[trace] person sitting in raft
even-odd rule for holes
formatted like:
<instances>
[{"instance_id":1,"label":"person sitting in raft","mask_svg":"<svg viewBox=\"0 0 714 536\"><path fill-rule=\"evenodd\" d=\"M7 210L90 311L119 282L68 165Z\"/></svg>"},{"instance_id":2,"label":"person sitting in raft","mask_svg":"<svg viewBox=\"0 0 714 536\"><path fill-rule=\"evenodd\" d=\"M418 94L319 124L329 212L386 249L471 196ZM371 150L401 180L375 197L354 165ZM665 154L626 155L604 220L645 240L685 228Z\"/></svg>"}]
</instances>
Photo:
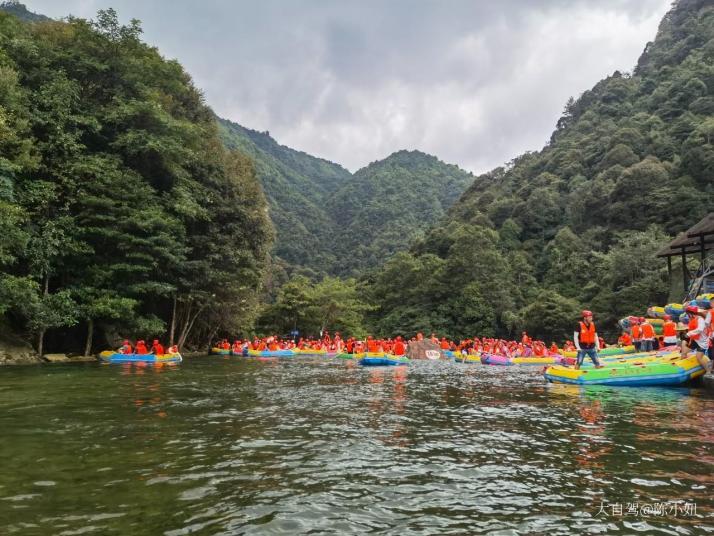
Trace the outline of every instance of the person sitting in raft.
<instances>
[{"instance_id":1,"label":"person sitting in raft","mask_svg":"<svg viewBox=\"0 0 714 536\"><path fill-rule=\"evenodd\" d=\"M632 344L632 339L630 335L627 331L624 331L618 339L618 344L620 347L624 347L629 346Z\"/></svg>"},{"instance_id":2,"label":"person sitting in raft","mask_svg":"<svg viewBox=\"0 0 714 536\"><path fill-rule=\"evenodd\" d=\"M119 353L126 354L132 354L133 350L132 346L129 340L124 340L122 345L119 350Z\"/></svg>"},{"instance_id":3,"label":"person sitting in raft","mask_svg":"<svg viewBox=\"0 0 714 536\"><path fill-rule=\"evenodd\" d=\"M223 339L220 345L220 348L224 350L228 350L230 349L230 345L227 339Z\"/></svg>"},{"instance_id":4,"label":"person sitting in raft","mask_svg":"<svg viewBox=\"0 0 714 536\"><path fill-rule=\"evenodd\" d=\"M694 350L696 358L702 368L711 373L711 364L705 357L709 347L709 341L711 326L711 314L704 311L700 311L697 306L688 305L685 309L690 318L688 328L686 335L689 339L682 342L681 357L686 358L690 350ZM706 323L708 318L709 324Z\"/></svg>"},{"instance_id":5,"label":"person sitting in raft","mask_svg":"<svg viewBox=\"0 0 714 536\"><path fill-rule=\"evenodd\" d=\"M406 351L406 349L401 336L398 336L395 341L393 347L393 351L394 355L401 356L405 355Z\"/></svg>"},{"instance_id":6,"label":"person sitting in raft","mask_svg":"<svg viewBox=\"0 0 714 536\"><path fill-rule=\"evenodd\" d=\"M592 321L593 316L592 312L585 309L582 313L582 320L575 329L573 338L574 344L577 350L577 357L575 369L579 369L586 355L590 357L596 368L603 368L598 359L597 353L599 350L599 342L594 323Z\"/></svg>"},{"instance_id":7,"label":"person sitting in raft","mask_svg":"<svg viewBox=\"0 0 714 536\"><path fill-rule=\"evenodd\" d=\"M556 343L554 342L552 342L549 349L550 353L554 354L558 354L559 353L559 349Z\"/></svg>"},{"instance_id":8,"label":"person sitting in raft","mask_svg":"<svg viewBox=\"0 0 714 536\"><path fill-rule=\"evenodd\" d=\"M179 353L178 347L177 345L173 345L169 347L169 354L175 354Z\"/></svg>"},{"instance_id":9,"label":"person sitting in raft","mask_svg":"<svg viewBox=\"0 0 714 536\"><path fill-rule=\"evenodd\" d=\"M141 340L139 340L136 345L135 352L136 354L141 355L145 355L149 353L148 349L146 346L145 341Z\"/></svg>"},{"instance_id":10,"label":"person sitting in raft","mask_svg":"<svg viewBox=\"0 0 714 536\"><path fill-rule=\"evenodd\" d=\"M163 346L160 343L158 339L154 339L152 344L151 353L152 353L158 356L164 355L165 351Z\"/></svg>"}]
</instances>

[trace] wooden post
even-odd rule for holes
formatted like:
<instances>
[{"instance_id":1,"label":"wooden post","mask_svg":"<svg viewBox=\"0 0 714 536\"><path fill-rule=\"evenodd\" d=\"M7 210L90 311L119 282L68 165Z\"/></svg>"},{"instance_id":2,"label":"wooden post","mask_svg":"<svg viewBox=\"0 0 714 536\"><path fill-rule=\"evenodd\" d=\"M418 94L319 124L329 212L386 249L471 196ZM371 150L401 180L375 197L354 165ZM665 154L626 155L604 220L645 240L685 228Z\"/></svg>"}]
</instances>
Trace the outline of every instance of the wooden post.
<instances>
[{"instance_id":1,"label":"wooden post","mask_svg":"<svg viewBox=\"0 0 714 536\"><path fill-rule=\"evenodd\" d=\"M700 254L702 263L704 262L705 258L705 243L704 234L700 235Z\"/></svg>"},{"instance_id":2,"label":"wooden post","mask_svg":"<svg viewBox=\"0 0 714 536\"><path fill-rule=\"evenodd\" d=\"M683 246L681 249L682 266L683 276L683 289L685 296L688 292L688 279L686 259L685 249Z\"/></svg>"},{"instance_id":3,"label":"wooden post","mask_svg":"<svg viewBox=\"0 0 714 536\"><path fill-rule=\"evenodd\" d=\"M669 284L671 285L672 283L672 265L671 256L667 256L668 277Z\"/></svg>"}]
</instances>

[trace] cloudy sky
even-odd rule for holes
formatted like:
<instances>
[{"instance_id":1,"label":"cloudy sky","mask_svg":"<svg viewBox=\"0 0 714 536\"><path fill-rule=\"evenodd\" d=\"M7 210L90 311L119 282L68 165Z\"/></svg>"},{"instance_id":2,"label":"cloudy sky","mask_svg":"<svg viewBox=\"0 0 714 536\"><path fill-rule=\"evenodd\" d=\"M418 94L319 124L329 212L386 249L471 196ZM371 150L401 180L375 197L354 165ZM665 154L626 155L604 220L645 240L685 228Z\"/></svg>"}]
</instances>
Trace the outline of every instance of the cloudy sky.
<instances>
[{"instance_id":1,"label":"cloudy sky","mask_svg":"<svg viewBox=\"0 0 714 536\"><path fill-rule=\"evenodd\" d=\"M487 171L528 150L539 150L549 137L568 97L578 95L614 70L631 71L646 42L654 38L659 21L670 6L669 0L199 0L24 0L29 9L53 17L74 16L91 17L101 8L114 7L122 20L141 19L146 42L158 46L164 56L177 59L187 68L217 114L254 129L267 130L281 143L342 164L352 171L401 149L419 149L475 172Z\"/></svg>"}]
</instances>

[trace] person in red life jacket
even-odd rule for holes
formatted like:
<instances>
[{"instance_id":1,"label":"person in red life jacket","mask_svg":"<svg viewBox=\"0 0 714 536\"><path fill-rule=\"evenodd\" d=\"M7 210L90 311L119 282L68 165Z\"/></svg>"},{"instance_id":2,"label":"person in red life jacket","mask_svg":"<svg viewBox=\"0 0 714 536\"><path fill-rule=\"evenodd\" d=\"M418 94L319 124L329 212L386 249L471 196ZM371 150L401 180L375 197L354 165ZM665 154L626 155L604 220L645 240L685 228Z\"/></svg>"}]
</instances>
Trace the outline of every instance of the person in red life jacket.
<instances>
[{"instance_id":1,"label":"person in red life jacket","mask_svg":"<svg viewBox=\"0 0 714 536\"><path fill-rule=\"evenodd\" d=\"M169 354L175 354L179 353L178 346L174 344L175 345L170 346L169 350Z\"/></svg>"},{"instance_id":2,"label":"person in red life jacket","mask_svg":"<svg viewBox=\"0 0 714 536\"><path fill-rule=\"evenodd\" d=\"M241 354L242 352L242 342L239 340L235 340L233 344L231 349L234 354Z\"/></svg>"},{"instance_id":3,"label":"person in red life jacket","mask_svg":"<svg viewBox=\"0 0 714 536\"><path fill-rule=\"evenodd\" d=\"M639 352L641 348L641 328L639 324L639 319L632 319L631 324L631 336L633 344L635 348L636 352Z\"/></svg>"},{"instance_id":4,"label":"person in red life jacket","mask_svg":"<svg viewBox=\"0 0 714 536\"><path fill-rule=\"evenodd\" d=\"M554 354L558 354L560 352L558 347L556 343L554 342L552 342L550 346L550 353Z\"/></svg>"},{"instance_id":5,"label":"person in red life jacket","mask_svg":"<svg viewBox=\"0 0 714 536\"><path fill-rule=\"evenodd\" d=\"M443 336L439 342L440 349L444 350L448 350L449 348L449 344L446 339Z\"/></svg>"},{"instance_id":6,"label":"person in red life jacket","mask_svg":"<svg viewBox=\"0 0 714 536\"><path fill-rule=\"evenodd\" d=\"M230 345L227 339L223 339L220 346L221 349L228 350L230 349Z\"/></svg>"},{"instance_id":7,"label":"person in red life jacket","mask_svg":"<svg viewBox=\"0 0 714 536\"><path fill-rule=\"evenodd\" d=\"M398 336L394 344L393 351L394 355L401 356L405 355L406 351L406 348L402 339L401 336Z\"/></svg>"},{"instance_id":8,"label":"person in red life jacket","mask_svg":"<svg viewBox=\"0 0 714 536\"><path fill-rule=\"evenodd\" d=\"M604 339L605 338L599 337L599 347L601 350L607 347L607 345Z\"/></svg>"},{"instance_id":9,"label":"person in red life jacket","mask_svg":"<svg viewBox=\"0 0 714 536\"><path fill-rule=\"evenodd\" d=\"M158 339L154 339L152 344L151 353L152 353L158 356L161 356L165 354L164 348L161 344Z\"/></svg>"},{"instance_id":10,"label":"person in red life jacket","mask_svg":"<svg viewBox=\"0 0 714 536\"><path fill-rule=\"evenodd\" d=\"M578 353L575 366L575 369L579 369L584 360L585 356L589 356L596 368L602 368L597 355L599 348L599 342L595 326L593 322L593 313L587 309L582 312L582 319L576 327L574 331L573 341Z\"/></svg>"},{"instance_id":11,"label":"person in red life jacket","mask_svg":"<svg viewBox=\"0 0 714 536\"><path fill-rule=\"evenodd\" d=\"M632 339L630 335L627 331L624 331L618 339L618 345L621 347L630 346L632 343Z\"/></svg>"},{"instance_id":12,"label":"person in red life jacket","mask_svg":"<svg viewBox=\"0 0 714 536\"><path fill-rule=\"evenodd\" d=\"M119 353L126 354L132 354L133 350L132 346L129 340L124 340L122 345L119 350Z\"/></svg>"},{"instance_id":13,"label":"person in red life jacket","mask_svg":"<svg viewBox=\"0 0 714 536\"><path fill-rule=\"evenodd\" d=\"M532 340L527 334L527 332L523 331L522 334L521 342L523 345L528 346L532 345Z\"/></svg>"},{"instance_id":14,"label":"person in red life jacket","mask_svg":"<svg viewBox=\"0 0 714 536\"><path fill-rule=\"evenodd\" d=\"M641 326L640 324L641 332L641 342L640 346L642 351L649 352L654 349L654 344L655 334L653 326L649 322L646 318L640 318Z\"/></svg>"},{"instance_id":15,"label":"person in red life jacket","mask_svg":"<svg viewBox=\"0 0 714 536\"><path fill-rule=\"evenodd\" d=\"M678 340L675 321L673 322L670 315L665 315L664 319L665 321L663 325L663 342L665 346L670 346L678 344Z\"/></svg>"},{"instance_id":16,"label":"person in red life jacket","mask_svg":"<svg viewBox=\"0 0 714 536\"><path fill-rule=\"evenodd\" d=\"M696 358L702 368L711 373L711 367L710 363L704 355L708 353L710 338L711 326L707 324L707 320L711 315L695 306L688 305L685 309L690 318L686 335L689 339L682 342L681 354L683 358L687 356L690 350L694 350Z\"/></svg>"},{"instance_id":17,"label":"person in red life jacket","mask_svg":"<svg viewBox=\"0 0 714 536\"><path fill-rule=\"evenodd\" d=\"M139 340L136 345L135 352L135 353L140 355L144 355L149 353L145 343L143 340Z\"/></svg>"}]
</instances>

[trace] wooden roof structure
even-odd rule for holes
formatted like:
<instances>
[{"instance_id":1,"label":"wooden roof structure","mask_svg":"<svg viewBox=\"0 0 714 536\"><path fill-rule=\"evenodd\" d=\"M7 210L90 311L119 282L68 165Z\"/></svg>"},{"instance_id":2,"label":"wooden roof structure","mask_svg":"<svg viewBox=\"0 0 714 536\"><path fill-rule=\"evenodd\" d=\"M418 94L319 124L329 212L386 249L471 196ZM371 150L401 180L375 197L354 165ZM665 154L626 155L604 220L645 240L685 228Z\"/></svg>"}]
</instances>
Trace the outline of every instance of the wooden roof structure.
<instances>
[{"instance_id":1,"label":"wooden roof structure","mask_svg":"<svg viewBox=\"0 0 714 536\"><path fill-rule=\"evenodd\" d=\"M686 294L692 275L688 268L686 259L688 255L699 254L703 267L707 252L714 249L714 213L710 213L697 223L687 230L681 233L669 244L657 252L656 257L667 258L668 272L671 281L672 271L672 257L681 257L682 267L683 287Z\"/></svg>"},{"instance_id":2,"label":"wooden roof structure","mask_svg":"<svg viewBox=\"0 0 714 536\"><path fill-rule=\"evenodd\" d=\"M656 257L663 257L684 256L692 254L700 254L703 261L707 251L714 250L714 213L710 213L689 229L681 233L669 244L657 252Z\"/></svg>"}]
</instances>

